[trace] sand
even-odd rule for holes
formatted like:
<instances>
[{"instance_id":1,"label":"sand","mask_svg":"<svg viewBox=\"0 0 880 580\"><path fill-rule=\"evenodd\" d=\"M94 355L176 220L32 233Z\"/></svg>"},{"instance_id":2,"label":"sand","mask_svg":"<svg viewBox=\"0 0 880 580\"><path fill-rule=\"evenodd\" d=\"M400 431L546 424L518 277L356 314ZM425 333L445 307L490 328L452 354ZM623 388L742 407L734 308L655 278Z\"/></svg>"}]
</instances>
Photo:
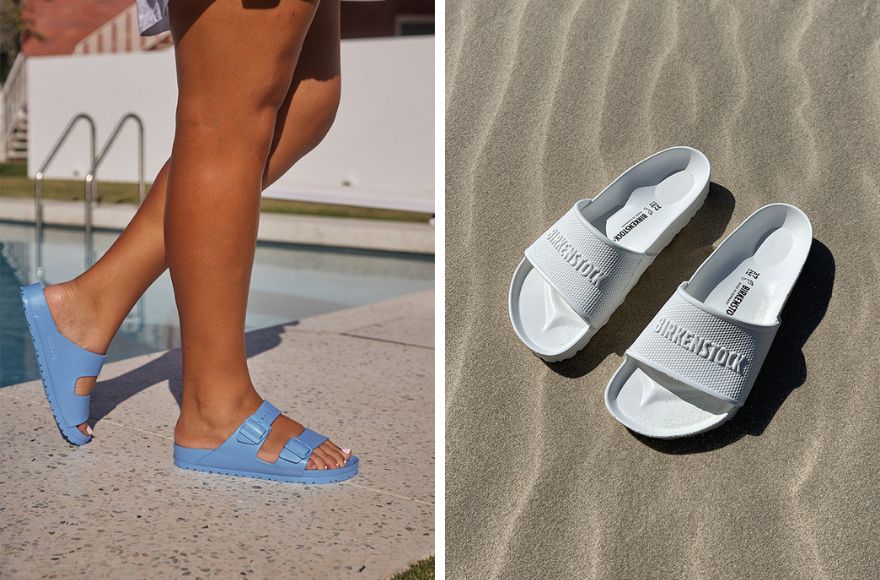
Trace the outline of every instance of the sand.
<instances>
[{"instance_id":1,"label":"sand","mask_svg":"<svg viewBox=\"0 0 880 580\"><path fill-rule=\"evenodd\" d=\"M771 12L764 2L485 2L450 0L447 4L447 435L447 566L449 578L876 578L880 557L880 291L880 2L775 2ZM747 404L729 424L707 435L664 443L634 436L606 413L602 393L625 350L675 289L741 221L762 205L776 200L797 204L812 218L815 239L805 269L782 316L782 326ZM585 350L568 362L546 365L518 342L507 318L507 285L524 249L577 199L592 196L634 162L671 145L689 145L704 151L712 163L712 186L704 208L654 263L621 307Z\"/></svg>"}]
</instances>

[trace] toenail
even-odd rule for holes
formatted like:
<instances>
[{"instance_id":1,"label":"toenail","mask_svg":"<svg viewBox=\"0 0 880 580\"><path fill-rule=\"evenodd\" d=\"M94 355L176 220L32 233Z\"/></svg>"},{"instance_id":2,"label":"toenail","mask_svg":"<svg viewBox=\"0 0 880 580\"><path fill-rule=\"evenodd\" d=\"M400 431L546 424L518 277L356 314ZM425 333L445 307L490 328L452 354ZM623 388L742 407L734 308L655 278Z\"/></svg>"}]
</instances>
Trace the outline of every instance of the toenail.
<instances>
[{"instance_id":1,"label":"toenail","mask_svg":"<svg viewBox=\"0 0 880 580\"><path fill-rule=\"evenodd\" d=\"M342 452L347 455L351 454L351 449L344 448L343 447Z\"/></svg>"},{"instance_id":2,"label":"toenail","mask_svg":"<svg viewBox=\"0 0 880 580\"><path fill-rule=\"evenodd\" d=\"M93 434L93 430L90 425L86 425L86 430L89 435L91 435Z\"/></svg>"}]
</instances>

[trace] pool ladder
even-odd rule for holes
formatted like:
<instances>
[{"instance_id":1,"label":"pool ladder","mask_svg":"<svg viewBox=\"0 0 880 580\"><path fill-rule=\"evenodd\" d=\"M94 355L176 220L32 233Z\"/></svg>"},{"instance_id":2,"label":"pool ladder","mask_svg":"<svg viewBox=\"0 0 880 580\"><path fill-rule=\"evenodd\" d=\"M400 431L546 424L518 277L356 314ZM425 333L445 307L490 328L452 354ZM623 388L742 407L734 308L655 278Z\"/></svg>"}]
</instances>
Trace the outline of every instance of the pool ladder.
<instances>
[{"instance_id":1,"label":"pool ladder","mask_svg":"<svg viewBox=\"0 0 880 580\"><path fill-rule=\"evenodd\" d=\"M142 203L145 197L144 163L145 155L145 134L143 120L136 114L131 112L120 117L100 151L96 155L96 125L93 117L85 113L80 113L72 117L35 175L35 273L37 280L44 282L43 251L43 233L44 227L43 204L43 186L44 174L75 126L82 121L89 126L89 168L84 181L84 253L85 269L89 268L94 260L93 225L93 208L98 186L97 171L127 122L135 122L138 132L138 204ZM144 304L142 298L122 324L143 328Z\"/></svg>"},{"instance_id":2,"label":"pool ladder","mask_svg":"<svg viewBox=\"0 0 880 580\"><path fill-rule=\"evenodd\" d=\"M44 281L43 254L43 231L44 227L43 204L43 186L44 174L75 126L81 121L88 125L90 150L89 167L84 183L84 209L85 269L89 268L94 261L93 240L93 214L94 200L97 194L97 171L115 142L125 124L130 120L136 124L138 131L138 168L139 204L145 198L144 164L145 147L144 126L141 118L133 113L127 113L119 119L109 137L96 156L96 126L93 118L85 113L80 113L71 118L35 175L35 234L36 238L35 271L38 280Z\"/></svg>"}]
</instances>

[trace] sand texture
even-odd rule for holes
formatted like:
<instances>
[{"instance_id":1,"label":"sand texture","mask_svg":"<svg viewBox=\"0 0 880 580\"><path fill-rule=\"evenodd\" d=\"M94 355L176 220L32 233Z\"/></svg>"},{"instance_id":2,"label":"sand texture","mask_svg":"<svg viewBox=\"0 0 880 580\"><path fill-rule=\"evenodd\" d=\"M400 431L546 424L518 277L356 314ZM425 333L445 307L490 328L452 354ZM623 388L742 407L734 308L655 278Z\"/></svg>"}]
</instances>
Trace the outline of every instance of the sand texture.
<instances>
[{"instance_id":1,"label":"sand texture","mask_svg":"<svg viewBox=\"0 0 880 580\"><path fill-rule=\"evenodd\" d=\"M880 2L655 2L531 1L487 2L451 0L447 4L447 399L447 561L449 578L876 578L880 567L880 215ZM627 348L675 289L741 221L758 208L773 201L793 202L811 217L815 236L806 267L782 315L782 327L749 399L734 421L707 435L664 443L633 435L606 413L602 393ZM605 327L579 355L564 363L544 364L517 340L507 315L508 281L525 248L579 198L592 197L634 162L671 145L689 145L704 151L712 163L712 185L704 208L659 257Z\"/></svg>"}]
</instances>

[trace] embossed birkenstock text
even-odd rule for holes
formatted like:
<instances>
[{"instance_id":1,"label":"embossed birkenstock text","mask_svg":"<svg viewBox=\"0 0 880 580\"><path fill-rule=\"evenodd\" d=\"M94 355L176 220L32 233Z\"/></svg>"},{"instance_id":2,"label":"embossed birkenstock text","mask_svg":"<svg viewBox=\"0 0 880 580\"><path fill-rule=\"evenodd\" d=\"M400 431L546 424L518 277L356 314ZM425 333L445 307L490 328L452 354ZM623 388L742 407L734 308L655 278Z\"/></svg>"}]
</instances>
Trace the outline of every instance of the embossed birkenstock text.
<instances>
[{"instance_id":1,"label":"embossed birkenstock text","mask_svg":"<svg viewBox=\"0 0 880 580\"><path fill-rule=\"evenodd\" d=\"M576 271L587 279L589 283L598 288L601 282L608 276L608 272L602 272L575 248L555 226L546 235L549 242L559 253L564 260L575 268Z\"/></svg>"},{"instance_id":2,"label":"embossed birkenstock text","mask_svg":"<svg viewBox=\"0 0 880 580\"><path fill-rule=\"evenodd\" d=\"M661 316L655 325L653 330L664 338L681 347L699 356L742 375L744 371L742 367L745 360L744 355L712 342Z\"/></svg>"}]
</instances>

